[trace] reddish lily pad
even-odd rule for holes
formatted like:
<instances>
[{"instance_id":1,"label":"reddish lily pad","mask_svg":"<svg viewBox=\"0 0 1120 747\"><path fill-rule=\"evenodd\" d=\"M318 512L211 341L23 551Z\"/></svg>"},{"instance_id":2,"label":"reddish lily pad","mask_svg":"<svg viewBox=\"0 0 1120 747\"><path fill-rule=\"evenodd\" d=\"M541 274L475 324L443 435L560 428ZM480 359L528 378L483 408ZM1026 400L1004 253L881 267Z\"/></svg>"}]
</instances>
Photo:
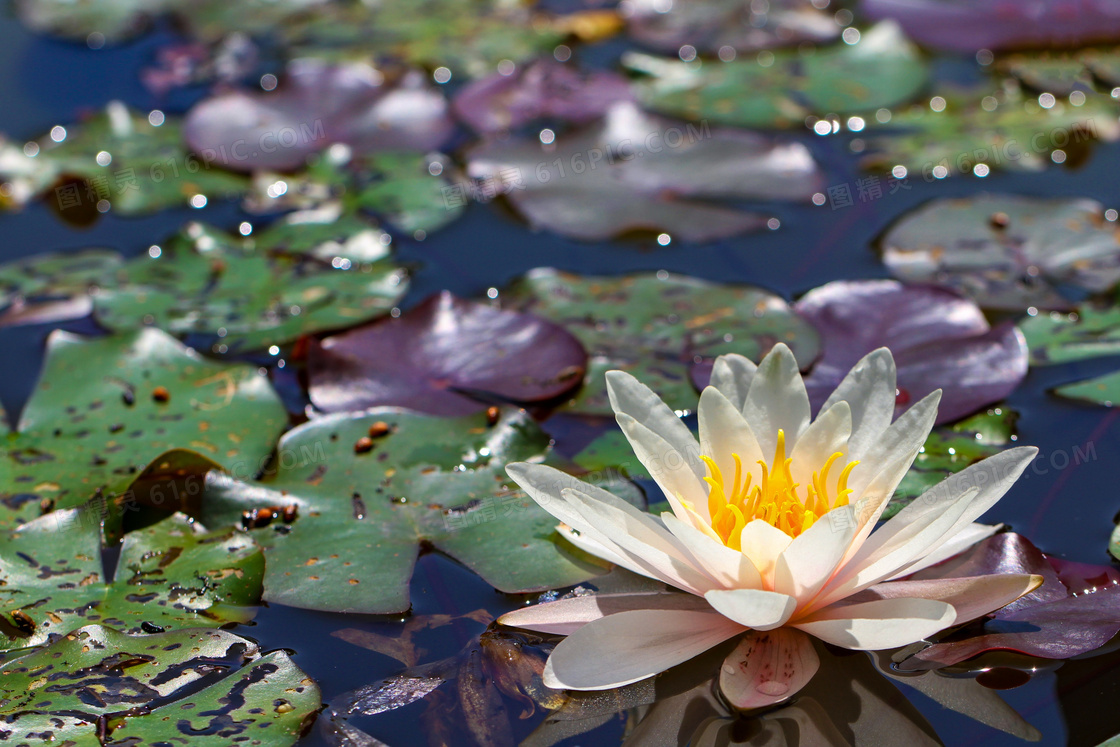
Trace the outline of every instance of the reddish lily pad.
<instances>
[{"instance_id":1,"label":"reddish lily pad","mask_svg":"<svg viewBox=\"0 0 1120 747\"><path fill-rule=\"evenodd\" d=\"M934 644L899 664L902 670L932 669L951 665L992 650L1011 650L1043 658L1064 659L1090 652L1108 642L1120 629L1120 573L1111 567L1074 564L1046 556L1020 534L1006 533L989 538L956 557L908 577L914 579L959 578L996 573L1028 573L1042 575L1045 580L1039 588L996 612L977 627L954 632L949 639Z\"/></svg>"},{"instance_id":2,"label":"reddish lily pad","mask_svg":"<svg viewBox=\"0 0 1120 747\"><path fill-rule=\"evenodd\" d=\"M436 148L450 136L453 127L444 95L430 85L420 71L405 71L391 78L385 73L365 63L331 64L317 59L303 59L292 62L280 87L275 92L230 92L202 101L190 110L184 124L184 136L193 149L223 167L237 172L264 169L286 171L306 166L309 157L336 143L346 144L357 154L391 150L426 150Z\"/></svg>"},{"instance_id":3,"label":"reddish lily pad","mask_svg":"<svg viewBox=\"0 0 1120 747\"><path fill-rule=\"evenodd\" d=\"M882 259L895 277L910 283L932 283L954 289L987 308L1021 310L1030 307L1067 310L1084 291L1104 292L1120 281L1120 234L1114 224L1104 219L1103 206L1092 200L1080 198L1044 198L984 194L973 197L933 200L905 216L881 238Z\"/></svg>"},{"instance_id":4,"label":"reddish lily pad","mask_svg":"<svg viewBox=\"0 0 1120 747\"><path fill-rule=\"evenodd\" d=\"M769 216L707 202L711 200L784 200L807 201L819 190L824 179L808 150L801 143L780 143L757 134L678 123L645 114L629 103L612 106L604 121L546 146L536 139L485 144L468 151L468 176L501 186L509 201L534 227L585 240L596 240L635 230L662 230L688 241L708 241L766 227Z\"/></svg>"},{"instance_id":5,"label":"reddish lily pad","mask_svg":"<svg viewBox=\"0 0 1120 747\"><path fill-rule=\"evenodd\" d=\"M464 86L453 99L453 110L458 118L480 133L496 133L514 129L542 118L550 118L580 124L586 123L603 115L615 102L632 100L629 83L624 77L609 71L580 71L571 65L544 58L533 62L510 74L498 73Z\"/></svg>"},{"instance_id":6,"label":"reddish lily pad","mask_svg":"<svg viewBox=\"0 0 1120 747\"><path fill-rule=\"evenodd\" d=\"M326 339L311 349L309 364L311 401L321 412L358 411L375 406L394 405L438 415L459 416L477 412L496 402L532 403L556 399L581 384L587 365L587 355L579 341L561 327L531 314L500 309L484 303L461 300L446 291L432 297L404 315Z\"/></svg>"},{"instance_id":7,"label":"reddish lily pad","mask_svg":"<svg viewBox=\"0 0 1120 747\"><path fill-rule=\"evenodd\" d=\"M808 366L819 353L819 338L811 326L797 316L781 298L755 286L722 284L662 272L611 277L579 276L541 267L528 274L499 296L506 307L531 312L564 326L581 341L591 357L584 386L564 410L595 415L611 415L604 376L611 369L627 370L653 389L674 410L687 411L696 406L696 394L689 380L689 369L697 359L735 351L757 361L779 341L791 346L801 364Z\"/></svg>"}]
</instances>

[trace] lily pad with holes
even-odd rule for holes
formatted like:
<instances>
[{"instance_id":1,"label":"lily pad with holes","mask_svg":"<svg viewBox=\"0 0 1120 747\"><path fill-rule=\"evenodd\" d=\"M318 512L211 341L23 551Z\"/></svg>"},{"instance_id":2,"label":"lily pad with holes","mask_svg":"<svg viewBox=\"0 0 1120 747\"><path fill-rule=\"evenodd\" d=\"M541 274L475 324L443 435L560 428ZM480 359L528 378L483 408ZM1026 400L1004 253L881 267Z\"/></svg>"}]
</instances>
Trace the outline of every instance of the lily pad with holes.
<instances>
[{"instance_id":1,"label":"lily pad with holes","mask_svg":"<svg viewBox=\"0 0 1120 747\"><path fill-rule=\"evenodd\" d=\"M625 54L622 61L630 70L650 77L636 83L639 100L651 109L670 115L743 127L802 127L807 115L867 113L909 101L925 87L928 69L917 50L893 24L882 24L867 31L856 45L841 44L808 54L795 50L781 50L771 53L770 64L764 65L752 56L728 62L717 60L700 62L661 58L633 52Z\"/></svg>"},{"instance_id":2,"label":"lily pad with holes","mask_svg":"<svg viewBox=\"0 0 1120 747\"><path fill-rule=\"evenodd\" d=\"M134 215L172 207L199 206L199 195L211 200L239 197L248 187L247 179L221 169L215 162L192 154L183 147L179 121L168 117L157 127L146 116L129 110L119 102L111 102L105 111L67 128L64 139L58 143L48 134L27 148L0 141L0 182L10 183L16 207L39 196L47 200L64 216L91 211L102 201L121 214Z\"/></svg>"},{"instance_id":3,"label":"lily pad with holes","mask_svg":"<svg viewBox=\"0 0 1120 747\"><path fill-rule=\"evenodd\" d=\"M151 633L170 628L214 627L251 620L261 593L265 558L250 536L231 528L209 533L180 514L126 535L112 580L102 573L101 530L96 516L73 509L53 512L13 530L0 547L0 650L41 645L86 624L100 623L129 634Z\"/></svg>"},{"instance_id":4,"label":"lily pad with holes","mask_svg":"<svg viewBox=\"0 0 1120 747\"><path fill-rule=\"evenodd\" d=\"M1078 306L1076 311L1068 313L1054 312L1042 312L1019 323L1030 350L1030 361L1032 365L1047 365L1120 354L1120 308L1113 303L1089 302Z\"/></svg>"},{"instance_id":5,"label":"lily pad with holes","mask_svg":"<svg viewBox=\"0 0 1120 747\"><path fill-rule=\"evenodd\" d=\"M809 201L824 180L808 149L800 143L782 143L757 134L675 122L644 113L628 102L612 107L602 122L561 138L548 147L535 138L483 144L467 152L468 175L500 191L533 226L583 240L597 240L636 230L663 230L686 241L704 242L766 227L769 216L720 204L716 200L780 200Z\"/></svg>"},{"instance_id":6,"label":"lily pad with holes","mask_svg":"<svg viewBox=\"0 0 1120 747\"><path fill-rule=\"evenodd\" d=\"M1018 414L1004 405L965 419L950 426L939 427L932 431L910 469L900 483L883 514L884 519L891 517L915 499L950 475L959 472L974 463L997 453L1011 446Z\"/></svg>"},{"instance_id":7,"label":"lily pad with holes","mask_svg":"<svg viewBox=\"0 0 1120 747\"><path fill-rule=\"evenodd\" d=\"M1120 371L1111 373L1057 387L1053 390L1057 395L1068 398L1111 407L1120 404Z\"/></svg>"},{"instance_id":8,"label":"lily pad with holes","mask_svg":"<svg viewBox=\"0 0 1120 747\"><path fill-rule=\"evenodd\" d=\"M8 736L22 745L120 745L189 743L206 747L225 747L251 739L265 745L292 745L310 724L321 705L319 687L281 651L264 655L253 641L222 630L190 629L135 637L102 625L88 625L42 647L11 654L0 662L0 716Z\"/></svg>"},{"instance_id":9,"label":"lily pad with holes","mask_svg":"<svg viewBox=\"0 0 1120 747\"><path fill-rule=\"evenodd\" d=\"M302 220L252 238L237 237L194 222L163 246L158 257L142 255L124 264L109 282L103 283L94 298L96 320L109 329L125 330L154 324L176 335L202 335L214 340L218 352L256 349L293 340L303 334L350 326L387 313L405 293L409 284L402 268L390 259L379 228L357 219L338 222Z\"/></svg>"},{"instance_id":10,"label":"lily pad with holes","mask_svg":"<svg viewBox=\"0 0 1120 747\"><path fill-rule=\"evenodd\" d=\"M86 316L93 310L89 291L121 264L122 258L111 250L90 249L76 252L37 255L0 265L0 326L67 320Z\"/></svg>"},{"instance_id":11,"label":"lily pad with holes","mask_svg":"<svg viewBox=\"0 0 1120 747\"><path fill-rule=\"evenodd\" d=\"M0 474L0 529L33 520L44 511L80 506L95 497L108 502L114 516L119 512L116 500L149 462L172 448L190 448L231 469L249 464L252 471L269 455L288 418L276 393L254 365L216 363L205 359L158 329L87 339L58 330L49 336L43 372L14 429L6 436L3 453L5 468Z\"/></svg>"},{"instance_id":12,"label":"lily pad with holes","mask_svg":"<svg viewBox=\"0 0 1120 747\"><path fill-rule=\"evenodd\" d=\"M714 283L686 276L647 273L613 277L580 276L549 269L537 269L520 279L500 296L506 308L528 311L564 326L581 341L591 357L583 389L561 410L594 415L611 415L604 376L611 369L626 370L650 387L674 410L687 411L696 406L696 394L689 377L689 369L697 359L735 352L757 361L779 341L789 345L802 365L809 367L820 351L820 341L812 326L794 314L784 299L755 286Z\"/></svg>"},{"instance_id":13,"label":"lily pad with holes","mask_svg":"<svg viewBox=\"0 0 1120 747\"><path fill-rule=\"evenodd\" d=\"M526 496L505 474L505 465L512 461L541 460L549 455L549 439L524 412L506 412L492 426L485 413L450 420L395 408L377 408L361 413L344 413L317 418L286 433L279 449L290 454L323 452L325 458L280 460L280 470L256 483L241 482L217 471L209 474L200 518L210 527L240 522L243 512L260 507L297 506L298 518L291 524L276 523L252 530L252 535L266 551L265 601L310 609L381 614L400 612L409 609L409 580L422 545L453 557L503 592L527 592L572 585L604 573L607 568L564 542L554 530L557 521ZM614 488L634 502L641 502L632 485L621 480Z\"/></svg>"},{"instance_id":14,"label":"lily pad with holes","mask_svg":"<svg viewBox=\"0 0 1120 747\"><path fill-rule=\"evenodd\" d=\"M485 409L490 404L512 402L524 405L555 400L581 385L588 359L580 342L562 327L530 314L496 308L486 303L462 300L445 291L432 297L398 318L390 318L325 339L311 348L308 364L310 400L322 412L356 411L375 406L399 406L433 414L450 416L470 414Z\"/></svg>"},{"instance_id":15,"label":"lily pad with holes","mask_svg":"<svg viewBox=\"0 0 1120 747\"><path fill-rule=\"evenodd\" d=\"M883 260L893 275L904 282L937 284L957 291L987 308L1021 310L1031 306L1046 309L1068 309L1087 292L1104 292L1120 281L1120 232L1114 224L1105 220L1101 204L1085 198L1038 198L1013 195L983 194L972 197L933 200L902 217L880 240Z\"/></svg>"}]
</instances>

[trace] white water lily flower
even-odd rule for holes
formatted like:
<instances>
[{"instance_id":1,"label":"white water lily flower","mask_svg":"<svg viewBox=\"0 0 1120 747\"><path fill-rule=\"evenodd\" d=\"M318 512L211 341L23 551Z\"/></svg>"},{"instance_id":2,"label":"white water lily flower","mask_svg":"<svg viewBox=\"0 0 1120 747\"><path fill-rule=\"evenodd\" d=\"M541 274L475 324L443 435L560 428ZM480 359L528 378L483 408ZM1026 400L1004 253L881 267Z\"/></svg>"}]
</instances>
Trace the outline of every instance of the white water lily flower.
<instances>
[{"instance_id":1,"label":"white water lily flower","mask_svg":"<svg viewBox=\"0 0 1120 747\"><path fill-rule=\"evenodd\" d=\"M1003 495L1037 453L1035 448L1014 448L974 464L926 492L875 531L875 525L934 424L940 391L924 398L892 423L896 394L894 361L887 349L874 350L853 368L811 423L809 400L794 356L780 344L757 366L742 356L719 357L698 405L699 444L684 423L650 390L624 371L607 373L610 400L618 421L639 459L664 492L672 509L657 519L613 495L544 465L509 464L508 474L554 517L572 543L595 555L686 592L604 594L560 600L515 611L500 618L503 624L568 636L553 650L544 673L545 684L556 689L598 690L617 687L655 675L733 637L746 634L724 663L719 680L725 694L738 708L760 707L789 698L812 677L819 663L809 635L848 649L878 650L906 645L1004 606L1041 584L1039 575L1003 574L954 579L891 581L949 557L993 533L995 528L973 523Z\"/></svg>"}]
</instances>

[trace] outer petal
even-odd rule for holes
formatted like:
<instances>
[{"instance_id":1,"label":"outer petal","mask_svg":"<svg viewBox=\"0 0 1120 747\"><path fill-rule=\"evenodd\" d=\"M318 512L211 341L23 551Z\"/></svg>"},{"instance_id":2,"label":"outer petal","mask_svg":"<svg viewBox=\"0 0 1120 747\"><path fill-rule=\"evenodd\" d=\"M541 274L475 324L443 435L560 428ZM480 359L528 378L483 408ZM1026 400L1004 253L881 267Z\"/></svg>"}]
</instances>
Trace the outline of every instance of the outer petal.
<instances>
[{"instance_id":1,"label":"outer petal","mask_svg":"<svg viewBox=\"0 0 1120 747\"><path fill-rule=\"evenodd\" d=\"M755 485L761 477L761 472L756 462L765 458L753 431L743 416L722 393L710 385L701 394L698 407L700 445L703 452L713 458L726 481L731 483L734 479L735 468L732 453L739 454L744 472L755 472Z\"/></svg>"},{"instance_id":2,"label":"outer petal","mask_svg":"<svg viewBox=\"0 0 1120 747\"><path fill-rule=\"evenodd\" d=\"M810 681L819 668L819 659L811 641L806 635L787 627L765 632L753 632L746 634L736 648L724 661L720 675L720 688L731 704L740 709L760 708L782 702L795 694Z\"/></svg>"},{"instance_id":3,"label":"outer petal","mask_svg":"<svg viewBox=\"0 0 1120 747\"><path fill-rule=\"evenodd\" d=\"M853 506L844 506L833 510L792 541L776 560L774 576L774 587L776 591L793 596L802 602L810 600L832 577L849 548L858 529Z\"/></svg>"},{"instance_id":4,"label":"outer petal","mask_svg":"<svg viewBox=\"0 0 1120 747\"><path fill-rule=\"evenodd\" d=\"M991 525L973 523L966 526L947 540L939 547L920 560L910 565L900 574L893 575L889 580L894 580L912 574L948 559L962 552L975 544L992 536L1002 528L1003 524Z\"/></svg>"},{"instance_id":5,"label":"outer petal","mask_svg":"<svg viewBox=\"0 0 1120 747\"><path fill-rule=\"evenodd\" d=\"M686 610L706 612L712 608L704 599L690 594L675 592L641 592L637 593L599 594L562 599L518 609L501 616L497 621L503 625L559 635L569 635L589 623L610 615L633 610Z\"/></svg>"},{"instance_id":6,"label":"outer petal","mask_svg":"<svg viewBox=\"0 0 1120 747\"><path fill-rule=\"evenodd\" d=\"M718 357L713 364L710 380L710 384L722 393L736 409L741 411L746 400L747 394L757 371L757 365L746 357L735 354L727 354Z\"/></svg>"},{"instance_id":7,"label":"outer petal","mask_svg":"<svg viewBox=\"0 0 1120 747\"><path fill-rule=\"evenodd\" d=\"M713 611L704 612L685 610L637 610L614 614L583 626L558 644L549 658L543 673L544 685L554 689L604 690L636 682L675 666L744 631L744 627Z\"/></svg>"},{"instance_id":8,"label":"outer petal","mask_svg":"<svg viewBox=\"0 0 1120 747\"><path fill-rule=\"evenodd\" d=\"M957 613L952 625L962 624L1005 606L1036 589L1044 582L1041 575L1001 573L974 577L890 582L871 587L860 594L860 599L922 598L942 601L952 605Z\"/></svg>"},{"instance_id":9,"label":"outer petal","mask_svg":"<svg viewBox=\"0 0 1120 747\"><path fill-rule=\"evenodd\" d=\"M793 447L810 422L810 404L803 380L792 352L786 345L778 343L766 356L760 364L747 396L743 409L743 414L759 441L763 454L772 455L775 449L778 429L784 430L787 449Z\"/></svg>"},{"instance_id":10,"label":"outer petal","mask_svg":"<svg viewBox=\"0 0 1120 747\"><path fill-rule=\"evenodd\" d=\"M890 352L887 348L880 348L868 354L855 365L834 391L822 407L823 412L839 401L847 401L851 407L852 419L852 434L849 440L848 452L851 459L859 460L891 424L896 404L896 368Z\"/></svg>"},{"instance_id":11,"label":"outer petal","mask_svg":"<svg viewBox=\"0 0 1120 747\"><path fill-rule=\"evenodd\" d=\"M662 521L695 560L698 567L702 567L724 588L742 588L758 589L762 588L761 576L747 555L728 547L721 542L679 520L671 514L667 512L662 514Z\"/></svg>"},{"instance_id":12,"label":"outer petal","mask_svg":"<svg viewBox=\"0 0 1120 747\"><path fill-rule=\"evenodd\" d=\"M798 604L793 597L775 592L750 589L732 589L730 590L713 590L705 593L705 598L715 610L738 623L756 630L771 630L784 624L791 617Z\"/></svg>"},{"instance_id":13,"label":"outer petal","mask_svg":"<svg viewBox=\"0 0 1120 747\"><path fill-rule=\"evenodd\" d=\"M677 451L697 477L702 479L705 474L705 468L699 457L697 443L690 430L680 419L654 392L631 375L623 371L613 370L607 372L605 377L611 406L617 415L624 413L652 431Z\"/></svg>"},{"instance_id":14,"label":"outer petal","mask_svg":"<svg viewBox=\"0 0 1120 747\"><path fill-rule=\"evenodd\" d=\"M663 491L674 512L681 520L701 528L708 517L707 499L708 486L692 469L685 454L652 430L627 414L618 413L616 420L629 441L634 453ZM693 440L689 448L694 454L699 454L699 445ZM692 507L692 511L685 509L682 503L687 503ZM701 518L699 524L693 518L694 513Z\"/></svg>"},{"instance_id":15,"label":"outer petal","mask_svg":"<svg viewBox=\"0 0 1120 747\"><path fill-rule=\"evenodd\" d=\"M894 598L847 605L829 607L791 625L833 645L856 650L876 650L904 646L927 637L953 624L957 614L951 605L935 600L904 598Z\"/></svg>"},{"instance_id":16,"label":"outer petal","mask_svg":"<svg viewBox=\"0 0 1120 747\"><path fill-rule=\"evenodd\" d=\"M756 519L745 526L740 536L742 552L749 558L760 574L765 588L773 589L776 562L781 553L793 542L791 537L761 519Z\"/></svg>"}]
</instances>

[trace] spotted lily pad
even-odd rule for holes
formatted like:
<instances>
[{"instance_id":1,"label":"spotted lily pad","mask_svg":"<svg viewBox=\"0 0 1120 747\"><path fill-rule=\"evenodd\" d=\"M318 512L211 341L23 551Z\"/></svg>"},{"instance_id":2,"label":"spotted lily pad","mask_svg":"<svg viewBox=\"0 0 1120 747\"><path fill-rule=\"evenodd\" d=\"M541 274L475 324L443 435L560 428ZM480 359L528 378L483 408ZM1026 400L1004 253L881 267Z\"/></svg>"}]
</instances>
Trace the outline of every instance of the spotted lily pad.
<instances>
[{"instance_id":1,"label":"spotted lily pad","mask_svg":"<svg viewBox=\"0 0 1120 747\"><path fill-rule=\"evenodd\" d=\"M1120 234L1114 224L1105 220L1101 204L1084 198L1043 198L984 194L973 197L933 200L906 215L881 238L882 259L895 277L910 283L932 283L954 289L987 308L1021 310L1031 306L1049 309L1068 309L1085 291L1098 292L1108 290L1120 280Z\"/></svg>"},{"instance_id":2,"label":"spotted lily pad","mask_svg":"<svg viewBox=\"0 0 1120 747\"><path fill-rule=\"evenodd\" d=\"M78 510L63 510L35 519L12 532L0 548L0 649L20 648L43 644L86 624L99 623L132 634L157 632L166 628L211 627L251 620L261 593L264 565L263 553L248 535L231 529L208 533L179 514L147 528L126 534L113 579L109 581L102 572L100 523Z\"/></svg>"},{"instance_id":3,"label":"spotted lily pad","mask_svg":"<svg viewBox=\"0 0 1120 747\"><path fill-rule=\"evenodd\" d=\"M867 31L856 45L844 44L807 53L795 50L773 52L766 65L753 58L730 61L687 62L635 53L625 54L622 62L632 70L651 77L637 84L638 97L646 106L666 114L746 127L801 127L807 115L867 113L911 100L924 88L929 71L916 49L894 24L882 24Z\"/></svg>"},{"instance_id":4,"label":"spotted lily pad","mask_svg":"<svg viewBox=\"0 0 1120 747\"><path fill-rule=\"evenodd\" d=\"M80 506L95 497L111 505L148 463L171 448L191 448L229 468L257 464L269 454L288 417L276 394L254 365L211 363L159 330L145 330L89 340L58 330L48 338L46 362L41 377L14 430L7 434L4 446L5 468L0 475L0 527L10 527L39 516L42 511Z\"/></svg>"},{"instance_id":5,"label":"spotted lily pad","mask_svg":"<svg viewBox=\"0 0 1120 747\"><path fill-rule=\"evenodd\" d=\"M793 349L799 362L808 367L819 353L819 338L811 326L794 314L783 299L754 286L713 283L694 278L663 273L638 274L615 277L578 276L549 269L536 269L501 294L503 306L533 313L564 326L581 341L591 357L584 386L563 410L596 415L611 415L603 375L614 368L629 371L658 394L672 409L686 411L696 406L696 394L689 378L689 368L698 359L734 352L758 361L775 343L784 342Z\"/></svg>"},{"instance_id":6,"label":"spotted lily pad","mask_svg":"<svg viewBox=\"0 0 1120 747\"><path fill-rule=\"evenodd\" d=\"M492 426L485 413L450 420L394 408L378 408L363 412L324 416L291 430L279 442L282 454L321 453L323 458L280 460L280 469L256 483L245 483L215 471L208 476L201 518L209 527L241 522L243 512L256 508L297 506L298 518L291 524L276 522L251 532L266 553L265 601L306 608L379 614L400 612L409 609L409 580L421 546L436 549L459 561L503 592L522 592L573 585L606 571L596 562L567 548L554 529L556 521L515 486L503 471L507 462L542 459L548 454L549 440L525 413L507 412Z\"/></svg>"},{"instance_id":7,"label":"spotted lily pad","mask_svg":"<svg viewBox=\"0 0 1120 747\"><path fill-rule=\"evenodd\" d=\"M1093 75L1088 65L1088 60L1075 53L1045 51L1037 54L1024 53L1009 55L1000 59L998 64L1000 70L1014 77L1036 90L1058 95L1067 95L1076 89L1088 89L1092 87ZM1109 58L1115 54L1101 57L1102 70L1108 71Z\"/></svg>"},{"instance_id":8,"label":"spotted lily pad","mask_svg":"<svg viewBox=\"0 0 1120 747\"><path fill-rule=\"evenodd\" d=\"M916 498L952 474L959 472L974 463L997 453L1012 445L1018 414L1006 407L996 407L949 426L939 427L932 431L910 469L897 488L883 515L884 519L891 517Z\"/></svg>"},{"instance_id":9,"label":"spotted lily pad","mask_svg":"<svg viewBox=\"0 0 1120 747\"><path fill-rule=\"evenodd\" d=\"M241 196L248 186L248 180L219 168L216 155L196 156L183 147L179 122L171 117L155 119L130 111L120 102L111 102L104 112L64 130L63 140L56 142L52 134L24 146L0 142L0 183L7 183L16 207L40 196L52 202L63 217L90 210L102 202L121 214L132 215L191 204L198 207L209 200Z\"/></svg>"},{"instance_id":10,"label":"spotted lily pad","mask_svg":"<svg viewBox=\"0 0 1120 747\"><path fill-rule=\"evenodd\" d=\"M349 326L387 313L408 289L404 270L388 258L388 248L380 239L382 232L358 219L319 222L303 219L253 238L237 237L194 222L160 248L159 256L142 255L124 264L109 282L102 283L95 296L95 316L107 328L121 331L154 324L176 335L198 334L217 338L216 351L256 349L289 341L307 333Z\"/></svg>"},{"instance_id":11,"label":"spotted lily pad","mask_svg":"<svg viewBox=\"0 0 1120 747\"><path fill-rule=\"evenodd\" d=\"M1024 320L1019 325L1029 346L1032 365L1047 365L1120 354L1120 309L1113 303L1089 302L1078 306L1076 311L1068 313L1053 312L1037 314Z\"/></svg>"},{"instance_id":12,"label":"spotted lily pad","mask_svg":"<svg viewBox=\"0 0 1120 747\"><path fill-rule=\"evenodd\" d=\"M0 663L0 716L8 736L22 745L122 745L191 743L205 747L219 747L250 742L281 746L294 744L321 706L319 688L281 650L264 656L254 642L222 630L191 629L135 637L102 625L88 625L45 646L11 655Z\"/></svg>"},{"instance_id":13,"label":"spotted lily pad","mask_svg":"<svg viewBox=\"0 0 1120 747\"><path fill-rule=\"evenodd\" d=\"M27 323L38 323L85 317L92 311L92 302L89 296L89 290L121 264L121 257L115 252L109 250L92 249L76 252L36 255L20 260L0 265L0 326Z\"/></svg>"},{"instance_id":14,"label":"spotted lily pad","mask_svg":"<svg viewBox=\"0 0 1120 747\"><path fill-rule=\"evenodd\" d=\"M578 340L558 325L530 314L500 309L484 303L461 300L445 290L398 318L391 318L326 339L311 348L308 366L310 377L309 393L312 403L323 412L355 411L382 405L400 406L438 415L464 415L482 410L494 402L514 402L522 404L552 400L576 388L583 380L588 356Z\"/></svg>"},{"instance_id":15,"label":"spotted lily pad","mask_svg":"<svg viewBox=\"0 0 1120 747\"><path fill-rule=\"evenodd\" d=\"M821 10L808 0L769 0L765 3L744 3L739 0L674 0L671 5L658 0L633 0L628 17L628 34L644 45L667 53L677 53L682 46L688 45L703 53L727 55L727 50L745 52L796 45L805 42L827 42L839 36L841 28L831 14Z\"/></svg>"},{"instance_id":16,"label":"spotted lily pad","mask_svg":"<svg viewBox=\"0 0 1120 747\"><path fill-rule=\"evenodd\" d=\"M630 230L659 229L688 241L708 241L767 226L768 216L707 202L716 199L809 200L824 180L808 149L800 143L780 143L756 134L673 122L645 114L629 103L612 106L603 122L557 140L549 147L536 140L514 140L481 145L467 152L468 175L502 192L533 226L584 240L604 239Z\"/></svg>"}]
</instances>

